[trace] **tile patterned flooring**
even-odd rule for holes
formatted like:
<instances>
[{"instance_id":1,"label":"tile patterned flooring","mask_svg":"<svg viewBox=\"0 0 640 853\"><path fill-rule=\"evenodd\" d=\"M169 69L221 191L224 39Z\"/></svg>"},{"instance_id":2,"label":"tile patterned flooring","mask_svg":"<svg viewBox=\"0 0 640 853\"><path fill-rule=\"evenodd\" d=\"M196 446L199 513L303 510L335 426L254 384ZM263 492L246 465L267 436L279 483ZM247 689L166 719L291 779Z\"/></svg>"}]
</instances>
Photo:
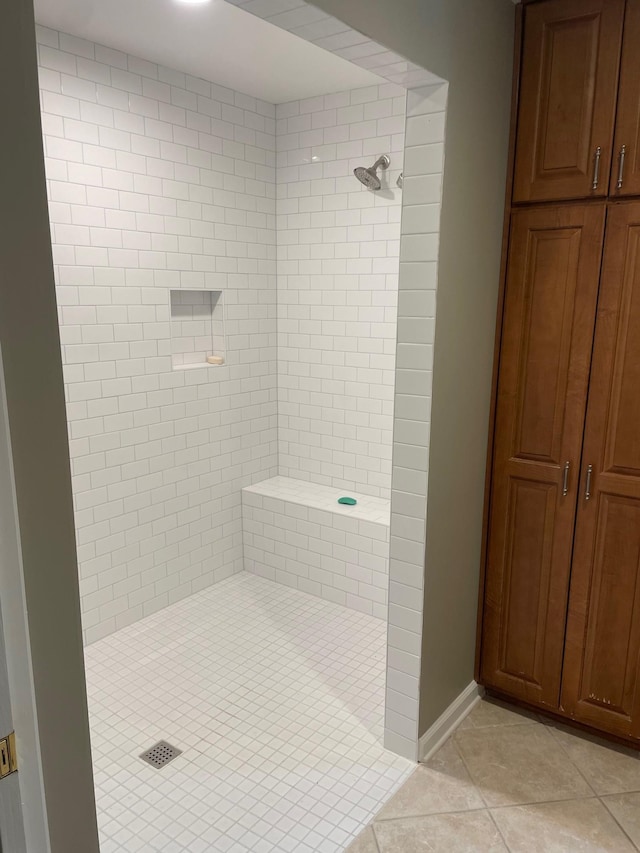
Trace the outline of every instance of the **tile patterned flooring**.
<instances>
[{"instance_id":1,"label":"tile patterned flooring","mask_svg":"<svg viewBox=\"0 0 640 853\"><path fill-rule=\"evenodd\" d=\"M385 624L380 620L243 572L102 640L86 649L88 689L102 853L312 853L466 853L623 853L640 850L640 755L575 733L499 703L482 700L427 765L417 766L382 749ZM142 762L138 754L162 738L174 743L184 753L158 772Z\"/></svg>"},{"instance_id":2,"label":"tile patterned flooring","mask_svg":"<svg viewBox=\"0 0 640 853\"><path fill-rule=\"evenodd\" d=\"M345 849L416 767L382 748L386 637L384 621L247 573L238 574L87 647L86 660L95 780L102 853L268 853L274 851L337 853ZM161 770L152 769L137 756L163 738L184 752Z\"/></svg>"},{"instance_id":3,"label":"tile patterned flooring","mask_svg":"<svg viewBox=\"0 0 640 853\"><path fill-rule=\"evenodd\" d=\"M623 853L640 850L640 754L617 747L498 703L484 700L477 705L454 734L426 765L420 765L398 792L383 807L372 823L348 849L350 853L496 853Z\"/></svg>"}]
</instances>

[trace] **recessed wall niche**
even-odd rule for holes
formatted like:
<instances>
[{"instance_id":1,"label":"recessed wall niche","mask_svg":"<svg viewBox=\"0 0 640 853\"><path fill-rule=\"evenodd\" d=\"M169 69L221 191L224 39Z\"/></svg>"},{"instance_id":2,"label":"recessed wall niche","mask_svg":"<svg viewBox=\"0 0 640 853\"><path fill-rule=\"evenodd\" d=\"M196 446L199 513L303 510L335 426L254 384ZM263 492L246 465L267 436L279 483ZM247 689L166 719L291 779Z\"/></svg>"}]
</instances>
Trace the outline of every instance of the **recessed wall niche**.
<instances>
[{"instance_id":1,"label":"recessed wall niche","mask_svg":"<svg viewBox=\"0 0 640 853\"><path fill-rule=\"evenodd\" d=\"M170 290L170 299L172 354L172 365L174 370L214 367L219 365L209 363L208 358L215 357L225 360L224 307L223 293L219 291L191 290Z\"/></svg>"}]
</instances>

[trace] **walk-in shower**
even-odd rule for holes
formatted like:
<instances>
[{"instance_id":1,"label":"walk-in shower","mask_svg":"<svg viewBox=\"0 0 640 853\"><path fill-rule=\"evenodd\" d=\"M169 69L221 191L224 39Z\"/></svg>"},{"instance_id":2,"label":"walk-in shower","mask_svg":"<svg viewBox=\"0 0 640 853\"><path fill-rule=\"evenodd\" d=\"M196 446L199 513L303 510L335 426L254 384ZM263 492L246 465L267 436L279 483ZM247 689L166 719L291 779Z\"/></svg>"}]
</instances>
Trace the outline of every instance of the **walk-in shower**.
<instances>
[{"instance_id":1,"label":"walk-in shower","mask_svg":"<svg viewBox=\"0 0 640 853\"><path fill-rule=\"evenodd\" d=\"M420 209L429 205L428 227L438 227L443 108L434 86L412 97L409 124L407 90L398 83L340 65L331 84L320 72L301 89L297 72L274 74L268 90L256 56L254 84L209 64L176 69L118 50L121 26L113 15L108 46L41 25L38 31L43 123L68 407L89 705L102 853L233 849L341 853L413 768L417 745L417 690L420 622L412 610L421 600L424 504L411 490L421 486L427 409L410 381L427 363L429 322L413 332L419 310L432 311L417 291L434 286L435 240L415 231L422 220L409 217L410 234L403 235L403 196L396 183L404 164L406 132L414 127L413 148L429 147L429 177ZM265 23L223 2L228 36ZM407 239L412 261L400 294L400 244ZM391 490L395 477L398 534L391 537ZM168 52L168 37L155 33L160 57ZM143 53L145 30L133 42Z\"/></svg>"}]
</instances>

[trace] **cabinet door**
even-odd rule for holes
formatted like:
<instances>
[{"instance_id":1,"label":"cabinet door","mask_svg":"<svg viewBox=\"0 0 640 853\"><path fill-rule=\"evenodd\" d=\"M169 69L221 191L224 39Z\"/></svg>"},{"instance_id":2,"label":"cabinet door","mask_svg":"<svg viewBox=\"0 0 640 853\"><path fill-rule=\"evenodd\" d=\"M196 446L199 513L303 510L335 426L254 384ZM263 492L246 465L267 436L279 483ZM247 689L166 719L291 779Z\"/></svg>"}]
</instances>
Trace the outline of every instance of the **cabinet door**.
<instances>
[{"instance_id":1,"label":"cabinet door","mask_svg":"<svg viewBox=\"0 0 640 853\"><path fill-rule=\"evenodd\" d=\"M551 0L528 6L526 10L513 196L515 202L607 196L612 155L613 134L624 7L624 0Z\"/></svg>"},{"instance_id":2,"label":"cabinet door","mask_svg":"<svg viewBox=\"0 0 640 853\"><path fill-rule=\"evenodd\" d=\"M568 618L562 700L564 712L589 725L623 736L640 738L640 202L613 206L608 215L603 270L600 291L585 434L582 481L579 499ZM592 474L585 473L591 464Z\"/></svg>"},{"instance_id":3,"label":"cabinet door","mask_svg":"<svg viewBox=\"0 0 640 853\"><path fill-rule=\"evenodd\" d=\"M614 159L611 177L611 196L640 195L640 0L628 0L625 22L614 150Z\"/></svg>"},{"instance_id":4,"label":"cabinet door","mask_svg":"<svg viewBox=\"0 0 640 853\"><path fill-rule=\"evenodd\" d=\"M565 631L566 608L577 495L577 483L593 337L604 221L604 204L516 210L512 220L499 377L484 606L481 672L483 683L518 698L545 706L558 707Z\"/></svg>"}]
</instances>

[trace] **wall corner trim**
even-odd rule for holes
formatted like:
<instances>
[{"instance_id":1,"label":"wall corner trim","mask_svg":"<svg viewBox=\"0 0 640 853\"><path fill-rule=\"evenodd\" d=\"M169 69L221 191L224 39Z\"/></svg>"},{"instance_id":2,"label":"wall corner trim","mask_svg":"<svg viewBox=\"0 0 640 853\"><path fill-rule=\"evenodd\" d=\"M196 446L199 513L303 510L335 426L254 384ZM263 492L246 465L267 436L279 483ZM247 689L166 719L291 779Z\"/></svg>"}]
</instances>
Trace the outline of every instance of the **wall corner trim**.
<instances>
[{"instance_id":1,"label":"wall corner trim","mask_svg":"<svg viewBox=\"0 0 640 853\"><path fill-rule=\"evenodd\" d=\"M447 708L426 732L419 738L418 753L418 762L425 762L437 751L481 699L484 694L484 689L473 680Z\"/></svg>"}]
</instances>

